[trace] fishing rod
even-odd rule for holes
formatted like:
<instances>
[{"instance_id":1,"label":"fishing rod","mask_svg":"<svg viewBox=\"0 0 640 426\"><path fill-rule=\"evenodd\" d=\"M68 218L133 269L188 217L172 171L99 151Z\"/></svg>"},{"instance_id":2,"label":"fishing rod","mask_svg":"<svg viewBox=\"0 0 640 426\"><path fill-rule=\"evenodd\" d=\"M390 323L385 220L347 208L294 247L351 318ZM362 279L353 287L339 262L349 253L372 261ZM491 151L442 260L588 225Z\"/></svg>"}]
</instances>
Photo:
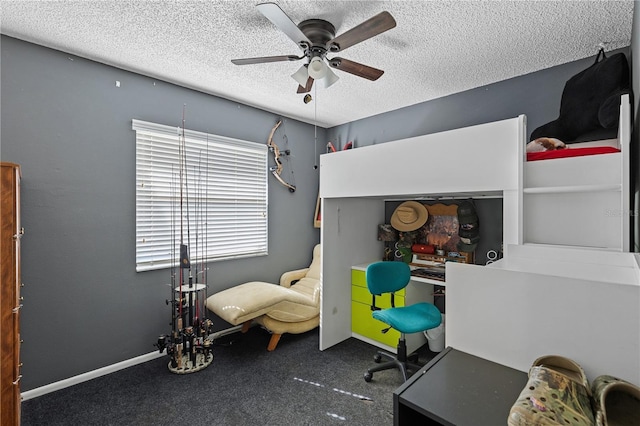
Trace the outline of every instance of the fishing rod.
<instances>
[{"instance_id":1,"label":"fishing rod","mask_svg":"<svg viewBox=\"0 0 640 426\"><path fill-rule=\"evenodd\" d=\"M206 293L206 269L204 261L207 255L201 246L203 238L207 239L206 232L206 216L204 203L208 182L203 182L203 169L208 179L208 140L207 145L206 161L201 148L198 157L198 164L194 164L196 160L195 149L199 142L190 140L187 147L185 120L186 106L183 106L182 125L177 137L177 173L172 169L171 187L169 196L171 205L171 229L170 236L172 240L171 257L171 296L172 315L170 340L166 335L160 336L156 345L162 353L166 347L170 360L168 367L172 373L185 374L202 370L212 363L214 356L212 350L213 342L209 337L213 322L208 319L203 321L201 317L204 307L201 292ZM199 283L199 274L203 274L204 284ZM190 259L190 255L195 256L193 264ZM192 230L195 234L192 246Z\"/></svg>"}]
</instances>

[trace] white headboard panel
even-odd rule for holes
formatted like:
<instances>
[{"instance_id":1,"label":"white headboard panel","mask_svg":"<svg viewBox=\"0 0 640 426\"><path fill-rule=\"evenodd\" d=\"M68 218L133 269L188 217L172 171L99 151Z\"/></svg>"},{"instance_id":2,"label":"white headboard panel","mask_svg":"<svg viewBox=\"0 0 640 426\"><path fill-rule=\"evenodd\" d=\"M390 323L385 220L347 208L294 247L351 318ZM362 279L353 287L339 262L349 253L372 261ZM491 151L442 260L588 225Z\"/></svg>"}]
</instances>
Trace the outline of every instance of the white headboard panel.
<instances>
[{"instance_id":1,"label":"white headboard panel","mask_svg":"<svg viewBox=\"0 0 640 426\"><path fill-rule=\"evenodd\" d=\"M320 194L322 198L410 196L432 194L492 193L507 190L519 190L521 162L525 145L525 115L515 118L427 135L327 154L320 156Z\"/></svg>"}]
</instances>

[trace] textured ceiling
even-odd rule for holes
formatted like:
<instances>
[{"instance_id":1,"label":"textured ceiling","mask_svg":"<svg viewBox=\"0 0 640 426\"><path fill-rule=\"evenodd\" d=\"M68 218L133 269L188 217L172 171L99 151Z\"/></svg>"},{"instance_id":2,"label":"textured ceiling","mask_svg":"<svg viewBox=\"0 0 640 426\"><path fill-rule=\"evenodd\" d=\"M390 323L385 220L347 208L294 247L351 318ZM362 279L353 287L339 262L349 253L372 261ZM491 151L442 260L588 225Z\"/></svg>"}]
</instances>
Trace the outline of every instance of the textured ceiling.
<instances>
[{"instance_id":1,"label":"textured ceiling","mask_svg":"<svg viewBox=\"0 0 640 426\"><path fill-rule=\"evenodd\" d=\"M392 14L398 24L395 28L340 52L341 57L384 70L384 75L374 82L335 70L340 80L331 87L312 89L313 102L305 104L296 92L297 84L290 76L304 61L236 66L230 59L274 55L300 55L302 51L255 8L259 0L157 1L108 0L102 1L13 1L1 0L1 32L7 35L164 80L325 127L333 126L594 55L602 42L610 50L630 45L634 1L287 1L276 2L295 23L311 18L322 18L334 24L339 35L384 10Z\"/></svg>"}]
</instances>

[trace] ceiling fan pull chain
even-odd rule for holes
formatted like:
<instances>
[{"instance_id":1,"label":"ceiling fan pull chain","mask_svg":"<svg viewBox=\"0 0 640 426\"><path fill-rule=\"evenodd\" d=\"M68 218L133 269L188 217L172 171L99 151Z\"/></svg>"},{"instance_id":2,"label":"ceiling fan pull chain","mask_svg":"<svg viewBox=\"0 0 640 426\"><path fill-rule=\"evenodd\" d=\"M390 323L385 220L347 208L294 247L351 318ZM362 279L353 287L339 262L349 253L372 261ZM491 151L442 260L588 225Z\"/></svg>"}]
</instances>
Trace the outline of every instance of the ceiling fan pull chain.
<instances>
[{"instance_id":1,"label":"ceiling fan pull chain","mask_svg":"<svg viewBox=\"0 0 640 426\"><path fill-rule=\"evenodd\" d=\"M317 96L317 84L315 88L314 86L314 97L316 97L316 98L316 102L314 102L314 159L318 158L317 149L317 99L316 94ZM316 159L316 164L313 168L318 169L317 160Z\"/></svg>"}]
</instances>

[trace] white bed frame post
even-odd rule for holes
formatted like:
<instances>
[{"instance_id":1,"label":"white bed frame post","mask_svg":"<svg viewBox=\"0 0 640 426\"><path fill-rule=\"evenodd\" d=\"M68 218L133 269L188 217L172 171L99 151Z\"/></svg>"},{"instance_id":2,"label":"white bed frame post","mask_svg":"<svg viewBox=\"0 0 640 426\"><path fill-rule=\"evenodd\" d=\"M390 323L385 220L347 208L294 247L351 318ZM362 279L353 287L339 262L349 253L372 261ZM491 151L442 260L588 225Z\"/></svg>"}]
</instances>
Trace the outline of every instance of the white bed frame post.
<instances>
[{"instance_id":1,"label":"white bed frame post","mask_svg":"<svg viewBox=\"0 0 640 426\"><path fill-rule=\"evenodd\" d=\"M618 139L620 141L621 157L621 189L622 193L621 200L621 219L622 251L629 252L633 251L631 233L631 223L634 213L631 206L631 186L632 184L630 172L631 162L631 133L632 129L631 120L631 108L629 95L623 95L620 110L620 117Z\"/></svg>"}]
</instances>

